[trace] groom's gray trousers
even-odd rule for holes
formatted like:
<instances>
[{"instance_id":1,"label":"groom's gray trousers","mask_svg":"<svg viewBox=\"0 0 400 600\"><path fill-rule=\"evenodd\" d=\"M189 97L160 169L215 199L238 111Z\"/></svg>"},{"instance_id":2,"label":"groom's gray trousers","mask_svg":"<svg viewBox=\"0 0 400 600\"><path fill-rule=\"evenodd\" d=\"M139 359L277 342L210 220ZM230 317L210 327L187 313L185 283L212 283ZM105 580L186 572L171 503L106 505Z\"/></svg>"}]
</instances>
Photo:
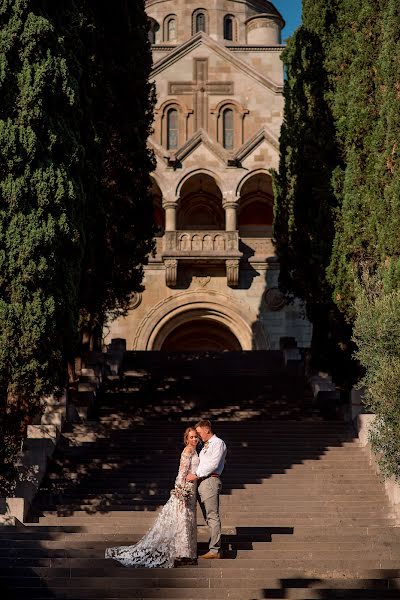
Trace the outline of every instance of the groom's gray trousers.
<instances>
[{"instance_id":1,"label":"groom's gray trousers","mask_svg":"<svg viewBox=\"0 0 400 600\"><path fill-rule=\"evenodd\" d=\"M199 483L198 490L202 506L203 514L208 526L210 530L210 541L209 548L211 552L220 552L221 546L221 522L219 512L219 498L222 486L221 478L210 476Z\"/></svg>"}]
</instances>

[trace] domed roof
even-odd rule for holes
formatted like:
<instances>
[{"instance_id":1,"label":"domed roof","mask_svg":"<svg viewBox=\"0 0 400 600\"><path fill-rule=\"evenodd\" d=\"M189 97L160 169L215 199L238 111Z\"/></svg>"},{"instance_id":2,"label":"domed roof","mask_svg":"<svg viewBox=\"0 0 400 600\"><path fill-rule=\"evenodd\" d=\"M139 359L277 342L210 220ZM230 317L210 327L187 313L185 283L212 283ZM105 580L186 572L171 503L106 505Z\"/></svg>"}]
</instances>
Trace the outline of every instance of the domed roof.
<instances>
[{"instance_id":1,"label":"domed roof","mask_svg":"<svg viewBox=\"0 0 400 600\"><path fill-rule=\"evenodd\" d=\"M269 16L278 17L284 24L284 20L280 12L276 8L273 3L268 0L248 0L248 4L252 5L256 8L262 11L265 16Z\"/></svg>"}]
</instances>

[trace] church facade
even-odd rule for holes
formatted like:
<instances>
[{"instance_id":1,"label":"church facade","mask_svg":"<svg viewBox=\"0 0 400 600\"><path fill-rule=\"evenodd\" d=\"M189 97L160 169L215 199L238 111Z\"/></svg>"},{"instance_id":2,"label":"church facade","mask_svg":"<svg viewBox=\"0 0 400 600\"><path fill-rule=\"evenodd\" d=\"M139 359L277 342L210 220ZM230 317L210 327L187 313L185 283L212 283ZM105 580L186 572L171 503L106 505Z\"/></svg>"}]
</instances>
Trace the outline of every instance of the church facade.
<instances>
[{"instance_id":1,"label":"church facade","mask_svg":"<svg viewBox=\"0 0 400 600\"><path fill-rule=\"evenodd\" d=\"M273 219L273 194L270 169L279 167L279 136L283 115L283 77L281 31L285 22L272 3L263 0L146 0L153 54L153 73L157 95L153 136L148 140L158 162L153 177L153 196L157 226L156 251L145 268L144 291L134 295L128 316L110 324L106 342L113 338L124 338L129 350L199 351L204 350L262 350L279 348L281 337L294 337L299 346L309 346L310 327L297 303L287 305L278 288L279 265L275 256L272 237Z\"/></svg>"}]
</instances>

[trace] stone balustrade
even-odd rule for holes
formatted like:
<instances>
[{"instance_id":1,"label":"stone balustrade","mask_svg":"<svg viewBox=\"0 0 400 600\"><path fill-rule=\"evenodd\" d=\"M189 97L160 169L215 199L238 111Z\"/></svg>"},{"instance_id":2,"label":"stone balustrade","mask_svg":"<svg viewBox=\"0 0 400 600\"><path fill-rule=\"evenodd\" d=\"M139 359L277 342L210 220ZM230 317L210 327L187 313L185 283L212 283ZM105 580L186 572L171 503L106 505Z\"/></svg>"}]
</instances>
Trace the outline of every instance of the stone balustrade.
<instances>
[{"instance_id":1,"label":"stone balustrade","mask_svg":"<svg viewBox=\"0 0 400 600\"><path fill-rule=\"evenodd\" d=\"M165 266L166 282L167 287L176 287L178 275L178 265L179 261L207 263L225 262L227 275L227 284L231 287L236 287L239 282L239 264L242 254L239 250L239 231L227 231L215 230L199 231L177 230L166 232L164 238L164 248L162 258Z\"/></svg>"},{"instance_id":2,"label":"stone balustrade","mask_svg":"<svg viewBox=\"0 0 400 600\"><path fill-rule=\"evenodd\" d=\"M200 255L203 256L216 257L220 256L225 257L230 257L233 253L237 258L239 255L239 236L238 231L223 231L219 230L213 231L188 231L166 231L164 238L164 248L163 255L169 257L173 256L183 258Z\"/></svg>"}]
</instances>

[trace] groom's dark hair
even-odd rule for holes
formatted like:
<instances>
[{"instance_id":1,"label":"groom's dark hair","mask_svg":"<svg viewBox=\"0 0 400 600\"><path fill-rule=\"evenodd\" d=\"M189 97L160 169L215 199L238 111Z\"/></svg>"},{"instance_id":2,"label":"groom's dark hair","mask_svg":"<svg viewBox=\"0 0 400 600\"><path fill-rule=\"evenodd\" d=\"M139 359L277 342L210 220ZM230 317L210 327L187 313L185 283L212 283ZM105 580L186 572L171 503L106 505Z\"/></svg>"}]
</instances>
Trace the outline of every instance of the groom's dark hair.
<instances>
[{"instance_id":1,"label":"groom's dark hair","mask_svg":"<svg viewBox=\"0 0 400 600\"><path fill-rule=\"evenodd\" d=\"M212 433L212 426L211 421L206 419L203 419L196 423L195 428L199 428L197 427L204 428L208 428Z\"/></svg>"}]
</instances>

